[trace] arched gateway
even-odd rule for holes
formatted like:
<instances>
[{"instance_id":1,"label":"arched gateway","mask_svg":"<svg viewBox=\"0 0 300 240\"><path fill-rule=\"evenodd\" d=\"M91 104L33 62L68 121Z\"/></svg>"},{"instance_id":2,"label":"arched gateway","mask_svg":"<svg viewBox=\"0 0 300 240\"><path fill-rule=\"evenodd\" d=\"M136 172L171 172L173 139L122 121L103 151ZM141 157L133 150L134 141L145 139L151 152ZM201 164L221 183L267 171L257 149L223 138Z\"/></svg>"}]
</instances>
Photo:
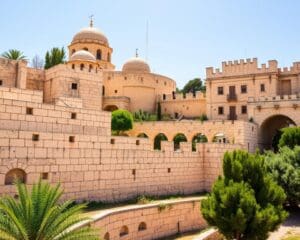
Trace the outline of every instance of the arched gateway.
<instances>
[{"instance_id":1,"label":"arched gateway","mask_svg":"<svg viewBox=\"0 0 300 240\"><path fill-rule=\"evenodd\" d=\"M259 137L259 145L261 149L273 149L274 147L273 145L276 140L277 135L278 137L279 130L285 127L296 126L296 124L294 120L293 120L289 117L285 115L279 114L275 115L273 115L265 119L260 126Z\"/></svg>"}]
</instances>

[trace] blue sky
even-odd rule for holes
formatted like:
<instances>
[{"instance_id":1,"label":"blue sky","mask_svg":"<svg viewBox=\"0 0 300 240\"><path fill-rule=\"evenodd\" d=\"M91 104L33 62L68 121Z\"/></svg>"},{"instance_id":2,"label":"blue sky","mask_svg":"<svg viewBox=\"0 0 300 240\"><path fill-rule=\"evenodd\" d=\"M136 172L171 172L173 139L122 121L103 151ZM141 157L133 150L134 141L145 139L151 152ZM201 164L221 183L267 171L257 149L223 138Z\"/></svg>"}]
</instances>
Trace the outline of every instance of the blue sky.
<instances>
[{"instance_id":1,"label":"blue sky","mask_svg":"<svg viewBox=\"0 0 300 240\"><path fill-rule=\"evenodd\" d=\"M0 27L0 53L11 48L21 49L29 59L37 54L44 58L45 51L55 46L68 46L74 34L82 28L88 26L89 20L88 16L94 14L95 26L101 29L109 39L110 45L114 50L112 60L118 70L125 61L134 55L135 49L139 48L140 56L145 58L146 50L146 23L149 22L148 60L152 71L174 78L180 87L191 78L198 77L205 78L205 68L209 66L220 67L222 61L258 57L260 64L270 59L277 59L280 66L288 66L294 61L300 60L300 1L292 0L247 0L135 0L53 0L49 1L33 0L1 0Z\"/></svg>"}]
</instances>

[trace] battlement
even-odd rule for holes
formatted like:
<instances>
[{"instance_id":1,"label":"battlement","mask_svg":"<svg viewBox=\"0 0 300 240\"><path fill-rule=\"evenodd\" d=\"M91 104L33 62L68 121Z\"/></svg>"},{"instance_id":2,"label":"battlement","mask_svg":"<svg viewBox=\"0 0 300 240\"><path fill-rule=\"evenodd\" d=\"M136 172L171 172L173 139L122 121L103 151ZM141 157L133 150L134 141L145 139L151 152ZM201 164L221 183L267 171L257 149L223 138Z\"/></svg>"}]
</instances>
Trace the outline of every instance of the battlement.
<instances>
[{"instance_id":1,"label":"battlement","mask_svg":"<svg viewBox=\"0 0 300 240\"><path fill-rule=\"evenodd\" d=\"M279 73L282 74L299 74L300 72L300 62L293 62L293 65L289 67L278 68Z\"/></svg>"},{"instance_id":2,"label":"battlement","mask_svg":"<svg viewBox=\"0 0 300 240\"><path fill-rule=\"evenodd\" d=\"M244 59L225 62L222 62L222 71L218 68L214 69L216 68L210 67L206 68L206 76L208 79L211 78L218 78L223 77L234 76L250 74L257 74L270 73L277 72L278 68L278 64L276 60L269 60L268 63L268 67L267 64L261 64L259 68L257 58L252 58L254 59L248 59L244 60Z\"/></svg>"},{"instance_id":3,"label":"battlement","mask_svg":"<svg viewBox=\"0 0 300 240\"><path fill-rule=\"evenodd\" d=\"M205 95L204 93L200 91L196 91L194 95L194 93L187 93L185 94L181 93L167 94L159 95L159 100L163 102L166 101L176 101L193 100L205 100Z\"/></svg>"}]
</instances>

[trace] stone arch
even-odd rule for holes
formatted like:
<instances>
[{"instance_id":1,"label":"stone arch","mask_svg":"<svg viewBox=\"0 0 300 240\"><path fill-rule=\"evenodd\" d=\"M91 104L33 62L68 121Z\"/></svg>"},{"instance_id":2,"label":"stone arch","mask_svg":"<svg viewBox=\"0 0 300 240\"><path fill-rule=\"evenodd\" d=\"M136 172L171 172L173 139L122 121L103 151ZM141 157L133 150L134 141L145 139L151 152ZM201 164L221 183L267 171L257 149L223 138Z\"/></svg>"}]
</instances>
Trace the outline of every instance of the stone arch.
<instances>
[{"instance_id":1,"label":"stone arch","mask_svg":"<svg viewBox=\"0 0 300 240\"><path fill-rule=\"evenodd\" d=\"M118 108L116 105L108 105L103 108L104 111L108 111L112 112L119 109Z\"/></svg>"},{"instance_id":2,"label":"stone arch","mask_svg":"<svg viewBox=\"0 0 300 240\"><path fill-rule=\"evenodd\" d=\"M178 150L180 147L180 142L187 142L187 136L186 138L185 134L181 133L177 133L173 138L174 146L174 150Z\"/></svg>"},{"instance_id":3,"label":"stone arch","mask_svg":"<svg viewBox=\"0 0 300 240\"><path fill-rule=\"evenodd\" d=\"M5 185L12 185L16 180L21 182L22 183L26 183L26 176L27 176L25 171L19 168L15 168L8 171L5 176Z\"/></svg>"},{"instance_id":4,"label":"stone arch","mask_svg":"<svg viewBox=\"0 0 300 240\"><path fill-rule=\"evenodd\" d=\"M145 222L141 222L138 227L138 231L143 231L147 229L147 226Z\"/></svg>"},{"instance_id":5,"label":"stone arch","mask_svg":"<svg viewBox=\"0 0 300 240\"><path fill-rule=\"evenodd\" d=\"M104 240L110 240L110 235L107 231L104 236Z\"/></svg>"},{"instance_id":6,"label":"stone arch","mask_svg":"<svg viewBox=\"0 0 300 240\"><path fill-rule=\"evenodd\" d=\"M274 145L276 140L276 136L278 136L279 130L285 127L296 126L296 124L294 120L287 116L282 114L278 114L270 116L264 120L260 126L259 133L259 146L262 150L265 149L273 149L277 147Z\"/></svg>"},{"instance_id":7,"label":"stone arch","mask_svg":"<svg viewBox=\"0 0 300 240\"><path fill-rule=\"evenodd\" d=\"M149 138L147 134L143 133L140 133L136 136L139 138Z\"/></svg>"},{"instance_id":8,"label":"stone arch","mask_svg":"<svg viewBox=\"0 0 300 240\"><path fill-rule=\"evenodd\" d=\"M102 53L100 49L98 49L96 53L96 58L97 60L101 60L102 58Z\"/></svg>"},{"instance_id":9,"label":"stone arch","mask_svg":"<svg viewBox=\"0 0 300 240\"><path fill-rule=\"evenodd\" d=\"M161 150L161 141L168 141L168 140L167 136L163 133L160 133L156 135L154 139L154 149Z\"/></svg>"},{"instance_id":10,"label":"stone arch","mask_svg":"<svg viewBox=\"0 0 300 240\"><path fill-rule=\"evenodd\" d=\"M122 228L120 230L119 236L121 237L129 234L129 230L127 226L126 225L122 226Z\"/></svg>"},{"instance_id":11,"label":"stone arch","mask_svg":"<svg viewBox=\"0 0 300 240\"><path fill-rule=\"evenodd\" d=\"M192 151L196 151L196 145L197 143L201 143L208 142L208 140L207 136L201 133L196 133L192 138Z\"/></svg>"}]
</instances>

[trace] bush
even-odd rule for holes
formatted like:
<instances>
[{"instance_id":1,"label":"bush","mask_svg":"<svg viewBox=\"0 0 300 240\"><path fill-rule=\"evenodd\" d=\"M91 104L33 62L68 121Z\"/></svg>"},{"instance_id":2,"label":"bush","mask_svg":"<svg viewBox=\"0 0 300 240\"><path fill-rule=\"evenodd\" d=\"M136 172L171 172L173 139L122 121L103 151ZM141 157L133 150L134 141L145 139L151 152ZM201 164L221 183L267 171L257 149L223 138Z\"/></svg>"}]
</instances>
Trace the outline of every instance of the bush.
<instances>
[{"instance_id":1,"label":"bush","mask_svg":"<svg viewBox=\"0 0 300 240\"><path fill-rule=\"evenodd\" d=\"M289 149L291 148L285 147L281 148L277 154L270 152L266 153L265 160L265 165L268 172L270 172L273 178L284 190L287 196L287 203L293 206L298 206L300 203L300 146L297 146L293 149Z\"/></svg>"},{"instance_id":2,"label":"bush","mask_svg":"<svg viewBox=\"0 0 300 240\"><path fill-rule=\"evenodd\" d=\"M262 156L257 154L250 154L244 151L237 150L230 153L225 153L223 161L223 173L224 177L219 177L217 181L214 183L213 188L207 199L202 200L201 207L203 216L211 226L216 226L223 235L228 239L267 239L269 232L275 230L279 224L283 222L287 215L282 206L286 197L282 188L278 186L271 176L267 174Z\"/></svg>"},{"instance_id":3,"label":"bush","mask_svg":"<svg viewBox=\"0 0 300 240\"><path fill-rule=\"evenodd\" d=\"M281 129L282 133L281 137L279 141L279 145L277 146L281 147L288 146L289 148L293 148L297 145L300 145L300 127L287 127L289 128L285 128Z\"/></svg>"},{"instance_id":4,"label":"bush","mask_svg":"<svg viewBox=\"0 0 300 240\"><path fill-rule=\"evenodd\" d=\"M118 134L119 136L122 131L126 131L132 129L133 125L133 118L131 113L126 110L125 110L120 109L113 112L112 113L111 126L112 130L116 132L117 136Z\"/></svg>"},{"instance_id":5,"label":"bush","mask_svg":"<svg viewBox=\"0 0 300 240\"><path fill-rule=\"evenodd\" d=\"M201 122L209 120L208 119L208 118L206 114L202 114L199 119Z\"/></svg>"}]
</instances>

